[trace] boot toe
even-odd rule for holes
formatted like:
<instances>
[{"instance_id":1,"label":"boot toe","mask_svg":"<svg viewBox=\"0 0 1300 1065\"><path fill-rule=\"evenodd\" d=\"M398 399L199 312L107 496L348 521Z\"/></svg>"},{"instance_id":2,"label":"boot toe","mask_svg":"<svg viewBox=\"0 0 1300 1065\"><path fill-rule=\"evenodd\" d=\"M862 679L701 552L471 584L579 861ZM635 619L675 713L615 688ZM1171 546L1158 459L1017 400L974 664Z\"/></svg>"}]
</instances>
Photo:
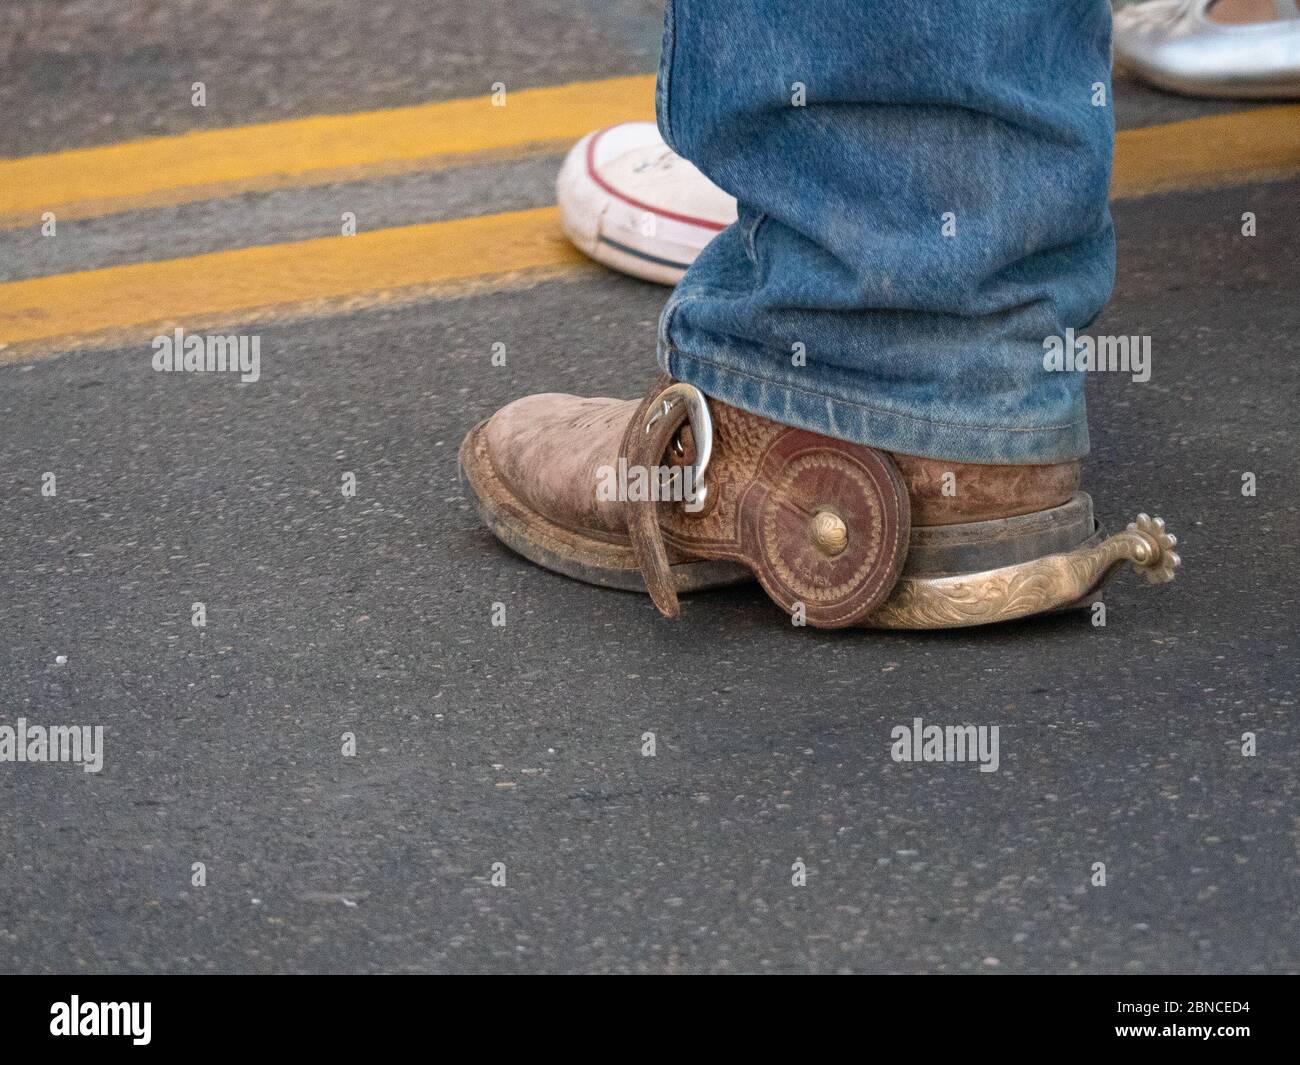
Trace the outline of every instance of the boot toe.
<instances>
[{"instance_id":1,"label":"boot toe","mask_svg":"<svg viewBox=\"0 0 1300 1065\"><path fill-rule=\"evenodd\" d=\"M637 401L579 397L565 394L549 393L522 397L499 410L484 426L487 451L494 470L518 500L553 522L576 531L621 535L627 529L620 503L597 498L602 466L616 468L623 433L637 406Z\"/></svg>"}]
</instances>

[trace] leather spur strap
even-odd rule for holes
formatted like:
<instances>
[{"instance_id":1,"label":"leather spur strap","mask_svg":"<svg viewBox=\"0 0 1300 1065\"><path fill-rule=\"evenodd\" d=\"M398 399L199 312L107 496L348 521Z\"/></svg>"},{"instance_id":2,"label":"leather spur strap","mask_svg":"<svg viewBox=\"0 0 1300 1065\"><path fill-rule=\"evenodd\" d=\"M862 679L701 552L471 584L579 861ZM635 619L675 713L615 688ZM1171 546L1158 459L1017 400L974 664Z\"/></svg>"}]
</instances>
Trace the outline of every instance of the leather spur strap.
<instances>
[{"instance_id":1,"label":"leather spur strap","mask_svg":"<svg viewBox=\"0 0 1300 1065\"><path fill-rule=\"evenodd\" d=\"M661 613L674 618L680 611L667 549L682 557L733 560L747 565L780 608L814 627L835 628L859 623L885 601L897 583L906 558L910 528L910 508L906 488L890 456L879 451L775 423L721 403L708 402L714 452L704 479L708 494L706 505L695 513L678 501L628 503L629 535L648 591ZM661 463L674 437L688 417L680 403L646 426L669 379L664 377L651 389L624 437L623 454L629 464L651 468Z\"/></svg>"},{"instance_id":2,"label":"leather spur strap","mask_svg":"<svg viewBox=\"0 0 1300 1065\"><path fill-rule=\"evenodd\" d=\"M627 518L629 538L648 593L657 608L665 617L674 618L680 614L680 606L660 524L660 507L657 501L652 499L627 502ZM683 406L672 409L647 431L647 423L662 391L672 382L668 375L660 375L644 397L625 433L620 454L630 470L637 466L650 470L659 465L671 442L688 416Z\"/></svg>"}]
</instances>

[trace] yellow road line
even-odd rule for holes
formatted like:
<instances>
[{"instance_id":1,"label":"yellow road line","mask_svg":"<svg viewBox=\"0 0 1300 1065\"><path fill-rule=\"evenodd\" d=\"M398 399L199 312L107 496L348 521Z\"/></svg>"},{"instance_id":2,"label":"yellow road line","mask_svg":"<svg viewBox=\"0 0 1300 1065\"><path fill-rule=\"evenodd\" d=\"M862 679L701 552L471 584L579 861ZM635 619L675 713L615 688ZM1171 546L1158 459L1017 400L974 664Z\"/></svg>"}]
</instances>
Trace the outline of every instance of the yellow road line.
<instances>
[{"instance_id":1,"label":"yellow road line","mask_svg":"<svg viewBox=\"0 0 1300 1065\"><path fill-rule=\"evenodd\" d=\"M1123 198L1158 192L1285 176L1300 171L1300 105L1281 105L1124 131L1117 134L1111 196Z\"/></svg>"},{"instance_id":2,"label":"yellow road line","mask_svg":"<svg viewBox=\"0 0 1300 1065\"><path fill-rule=\"evenodd\" d=\"M291 317L467 289L497 288L534 278L570 275L587 261L563 239L553 207L335 237L226 251L192 257L98 269L0 284L0 363L73 347L146 337L169 324L198 328L217 323ZM1300 117L1300 107L1276 107L1121 133L1112 195L1126 197L1176 188L1255 179L1300 170L1300 143L1286 136L1287 124Z\"/></svg>"},{"instance_id":3,"label":"yellow road line","mask_svg":"<svg viewBox=\"0 0 1300 1065\"><path fill-rule=\"evenodd\" d=\"M505 107L493 107L489 95L380 111L322 116L179 135L0 161L0 228L37 225L47 209L61 218L86 217L228 196L242 192L369 178L563 149L590 130L624 120L653 118L654 78L645 75L507 92ZM1288 173L1300 167L1300 106L1286 105L1121 132L1116 142L1115 194L1125 196L1222 181L1238 174Z\"/></svg>"},{"instance_id":4,"label":"yellow road line","mask_svg":"<svg viewBox=\"0 0 1300 1065\"><path fill-rule=\"evenodd\" d=\"M402 298L470 287L488 277L498 288L504 278L527 279L569 272L589 262L561 235L555 207L389 229L367 233L264 246L24 280L0 285L0 364L72 347L121 340L140 341L176 324L194 330L208 323L291 317L298 313L376 305Z\"/></svg>"},{"instance_id":5,"label":"yellow road line","mask_svg":"<svg viewBox=\"0 0 1300 1065\"><path fill-rule=\"evenodd\" d=\"M42 212L52 211L60 218L88 217L225 196L244 191L321 184L445 166L566 147L590 130L621 121L654 118L654 77L637 76L507 92L504 106L493 106L490 95L373 112L322 116L186 134L0 161L0 227L39 226Z\"/></svg>"}]
</instances>

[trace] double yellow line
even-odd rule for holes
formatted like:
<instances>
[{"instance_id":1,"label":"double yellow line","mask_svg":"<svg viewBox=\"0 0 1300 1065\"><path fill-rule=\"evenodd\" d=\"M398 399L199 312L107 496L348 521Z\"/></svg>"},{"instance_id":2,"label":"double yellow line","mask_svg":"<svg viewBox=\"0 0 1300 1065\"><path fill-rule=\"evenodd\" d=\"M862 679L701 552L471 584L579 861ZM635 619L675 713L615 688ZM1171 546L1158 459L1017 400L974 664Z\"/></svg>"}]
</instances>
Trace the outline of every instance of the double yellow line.
<instances>
[{"instance_id":1,"label":"double yellow line","mask_svg":"<svg viewBox=\"0 0 1300 1065\"><path fill-rule=\"evenodd\" d=\"M211 324L320 312L572 274L586 263L560 235L554 207L235 250L37 278L0 285L0 362L15 361L82 345L139 339L175 325L201 329ZM60 219L99 215L291 185L302 186L558 150L594 128L653 115L653 78L637 77L514 92L497 108L487 96L356 115L325 116L0 161L0 225L39 226L42 212L51 211ZM1300 171L1300 106L1282 106L1122 132L1117 139L1113 194L1117 197L1279 176Z\"/></svg>"}]
</instances>

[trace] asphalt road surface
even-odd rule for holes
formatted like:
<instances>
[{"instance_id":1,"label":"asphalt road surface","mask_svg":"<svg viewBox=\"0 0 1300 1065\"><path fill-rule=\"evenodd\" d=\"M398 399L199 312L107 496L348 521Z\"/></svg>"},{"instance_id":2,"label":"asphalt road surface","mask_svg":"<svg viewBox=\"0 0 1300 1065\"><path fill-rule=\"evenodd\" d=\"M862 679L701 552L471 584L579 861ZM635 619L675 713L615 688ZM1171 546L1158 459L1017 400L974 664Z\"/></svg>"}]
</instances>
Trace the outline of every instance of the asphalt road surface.
<instances>
[{"instance_id":1,"label":"asphalt road surface","mask_svg":"<svg viewBox=\"0 0 1300 1065\"><path fill-rule=\"evenodd\" d=\"M634 396L653 373L654 326L665 290L601 271L262 324L260 381L153 373L148 338L0 364L0 723L102 725L103 769L0 762L0 971L1274 972L1300 969L1300 729L1296 722L1300 368L1297 185L1294 179L1225 184L1117 202L1120 264L1116 296L1093 332L1153 337L1152 381L1098 373L1088 383L1093 445L1084 485L1111 529L1144 510L1167 518L1185 560L1178 581L1152 590L1128 574L1114 585L1104 628L1077 614L949 634L799 631L753 587L695 596L670 624L643 597L595 589L537 569L499 546L477 521L455 462L462 434L506 401L534 390ZM189 5L32 3L7 16L0 133L11 157L204 128L467 96L500 77L528 87L654 71L660 29L657 3L485 4L262 3ZM30 230L0 232L0 268L12 280L303 238L316 207L366 197L365 217L385 227L551 203L554 154L427 175L273 192L68 223L69 242L43 245ZM999 726L1000 768L894 763L890 731L914 720ZM1161 96L1120 81L1115 106L1125 128L1234 110ZM198 70L239 89L205 115L172 97Z\"/></svg>"}]
</instances>

